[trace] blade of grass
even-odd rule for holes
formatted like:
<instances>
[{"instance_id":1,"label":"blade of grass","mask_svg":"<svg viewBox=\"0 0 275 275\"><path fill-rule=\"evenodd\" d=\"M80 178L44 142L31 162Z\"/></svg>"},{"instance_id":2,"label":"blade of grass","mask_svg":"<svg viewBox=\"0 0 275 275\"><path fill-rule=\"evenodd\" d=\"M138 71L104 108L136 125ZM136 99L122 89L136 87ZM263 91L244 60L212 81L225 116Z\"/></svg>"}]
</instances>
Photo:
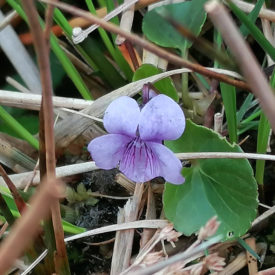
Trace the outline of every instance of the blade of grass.
<instances>
[{"instance_id":1,"label":"blade of grass","mask_svg":"<svg viewBox=\"0 0 275 275\"><path fill-rule=\"evenodd\" d=\"M266 151L268 143L268 139L270 131L270 125L268 120L264 114L265 113L261 112L261 115L258 128L257 143L257 153L266 153ZM264 175L265 161L261 160L257 160L256 163L256 170L255 177L259 185L263 185L264 181Z\"/></svg>"},{"instance_id":2,"label":"blade of grass","mask_svg":"<svg viewBox=\"0 0 275 275\"><path fill-rule=\"evenodd\" d=\"M227 0L227 2L229 6L232 11L240 20L246 27L255 40L256 40L265 52L275 61L275 49L272 45L265 37L262 33L255 25L246 14L239 9L236 5L229 0Z\"/></svg>"},{"instance_id":3,"label":"blade of grass","mask_svg":"<svg viewBox=\"0 0 275 275\"><path fill-rule=\"evenodd\" d=\"M262 113L262 111L261 110L257 110L257 111L253 113L248 117L241 122L241 125L244 125L248 123L249 122L250 122L256 118L258 118Z\"/></svg>"},{"instance_id":4,"label":"blade of grass","mask_svg":"<svg viewBox=\"0 0 275 275\"><path fill-rule=\"evenodd\" d=\"M239 125L247 111L250 107L253 99L254 97L254 95L252 94L248 94L245 100L239 109L239 111L237 113L237 121L238 125Z\"/></svg>"},{"instance_id":5,"label":"blade of grass","mask_svg":"<svg viewBox=\"0 0 275 275\"><path fill-rule=\"evenodd\" d=\"M27 130L16 120L1 106L0 107L0 118L13 130L23 139L25 140L36 149L38 150L39 146L39 143L37 139Z\"/></svg>"},{"instance_id":6,"label":"blade of grass","mask_svg":"<svg viewBox=\"0 0 275 275\"><path fill-rule=\"evenodd\" d=\"M226 120L227 120L227 124L229 135L229 139L231 143L237 143L238 139L237 134L237 119L236 112L237 114L236 105L236 89L234 86L221 82L220 85L221 93L225 110ZM220 51L222 43L222 38L220 33L218 31L214 31L214 41ZM216 60L215 62L215 66L219 66L218 62Z\"/></svg>"},{"instance_id":7,"label":"blade of grass","mask_svg":"<svg viewBox=\"0 0 275 275\"><path fill-rule=\"evenodd\" d=\"M261 115L258 128L257 145L257 153L266 153L268 142L268 140L271 128L270 124L267 118L262 111ZM259 185L263 185L264 183L264 175L265 161L256 160L256 168L255 177ZM272 88L274 88L275 86L275 71L274 71L271 78L270 83Z\"/></svg>"},{"instance_id":8,"label":"blade of grass","mask_svg":"<svg viewBox=\"0 0 275 275\"><path fill-rule=\"evenodd\" d=\"M238 142L237 133L237 128L236 107L236 90L234 86L226 84L227 83L220 83L221 92L224 106L225 107L225 111L228 129L230 142L232 143L236 143Z\"/></svg>"},{"instance_id":9,"label":"blade of grass","mask_svg":"<svg viewBox=\"0 0 275 275\"><path fill-rule=\"evenodd\" d=\"M240 135L247 131L251 129L256 130L257 130L259 122L260 121L252 121L250 122L249 122L242 126L242 124L239 128L237 134Z\"/></svg>"},{"instance_id":10,"label":"blade of grass","mask_svg":"<svg viewBox=\"0 0 275 275\"><path fill-rule=\"evenodd\" d=\"M265 0L258 0L253 9L249 14L248 17L250 18L251 22L255 23L256 20L264 3L265 3ZM243 23L240 28L240 31L245 38L249 33L249 31Z\"/></svg>"}]
</instances>

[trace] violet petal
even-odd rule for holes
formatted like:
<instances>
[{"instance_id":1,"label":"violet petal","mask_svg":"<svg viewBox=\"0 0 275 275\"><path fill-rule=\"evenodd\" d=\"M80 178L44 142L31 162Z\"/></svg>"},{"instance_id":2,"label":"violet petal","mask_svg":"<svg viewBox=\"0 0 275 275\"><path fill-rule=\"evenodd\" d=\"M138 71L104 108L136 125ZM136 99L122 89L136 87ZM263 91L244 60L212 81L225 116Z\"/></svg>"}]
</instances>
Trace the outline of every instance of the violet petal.
<instances>
[{"instance_id":1,"label":"violet petal","mask_svg":"<svg viewBox=\"0 0 275 275\"><path fill-rule=\"evenodd\" d=\"M136 182L145 182L150 180L160 175L159 163L150 147L138 137L130 142L127 146L120 163L119 168L128 178Z\"/></svg>"},{"instance_id":2,"label":"violet petal","mask_svg":"<svg viewBox=\"0 0 275 275\"><path fill-rule=\"evenodd\" d=\"M103 122L104 122L104 126L107 131L112 134L124 134L135 138L140 114L140 109L136 101L131 98L126 96L122 96L113 101L107 108L105 112Z\"/></svg>"},{"instance_id":3,"label":"violet petal","mask_svg":"<svg viewBox=\"0 0 275 275\"><path fill-rule=\"evenodd\" d=\"M141 111L140 119L139 124L139 131L140 135L143 140L151 141L164 140L173 140L179 138L182 134L184 130L185 126L185 117L183 112L177 103L166 95L158 95L150 100L144 107Z\"/></svg>"},{"instance_id":4,"label":"violet petal","mask_svg":"<svg viewBox=\"0 0 275 275\"><path fill-rule=\"evenodd\" d=\"M94 139L90 142L87 148L96 164L99 168L106 169L111 169L117 167L118 164L123 155L123 153L127 145L131 140L131 138L124 135L116 134L106 134L108 135L101 136Z\"/></svg>"},{"instance_id":5,"label":"violet petal","mask_svg":"<svg viewBox=\"0 0 275 275\"><path fill-rule=\"evenodd\" d=\"M163 145L158 143L152 142L147 142L148 146L152 149L153 153L156 157L158 160L160 169L160 173L159 176L161 176L165 178L165 180L171 183L176 184L182 184L185 180L181 173L182 167L182 165L179 159L175 156L173 152Z\"/></svg>"}]
</instances>

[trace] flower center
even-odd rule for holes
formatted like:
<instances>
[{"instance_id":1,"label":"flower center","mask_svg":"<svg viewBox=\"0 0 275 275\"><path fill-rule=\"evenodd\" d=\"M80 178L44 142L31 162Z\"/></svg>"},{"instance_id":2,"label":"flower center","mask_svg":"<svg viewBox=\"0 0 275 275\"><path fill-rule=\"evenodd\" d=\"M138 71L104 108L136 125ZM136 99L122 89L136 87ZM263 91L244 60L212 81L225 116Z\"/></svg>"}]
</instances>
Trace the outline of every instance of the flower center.
<instances>
[{"instance_id":1,"label":"flower center","mask_svg":"<svg viewBox=\"0 0 275 275\"><path fill-rule=\"evenodd\" d=\"M158 160L154 153L148 144L142 140L138 135L137 137L132 140L128 143L121 159L119 167L121 171L127 175L129 173L134 175L134 177L140 178L140 174L144 175L144 179L149 179L148 174L152 175L158 174L159 170L159 165Z\"/></svg>"}]
</instances>

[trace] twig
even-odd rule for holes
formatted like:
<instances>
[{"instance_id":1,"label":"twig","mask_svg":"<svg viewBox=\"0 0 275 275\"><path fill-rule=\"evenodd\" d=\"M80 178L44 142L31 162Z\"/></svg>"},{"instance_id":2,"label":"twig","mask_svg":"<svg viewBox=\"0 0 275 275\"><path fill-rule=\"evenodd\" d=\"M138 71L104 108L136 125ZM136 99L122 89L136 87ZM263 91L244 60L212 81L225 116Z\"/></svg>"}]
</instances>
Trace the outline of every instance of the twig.
<instances>
[{"instance_id":1,"label":"twig","mask_svg":"<svg viewBox=\"0 0 275 275\"><path fill-rule=\"evenodd\" d=\"M183 160L194 159L207 159L218 158L218 159L222 158L239 159L244 159L242 158L249 159L253 159L268 160L275 161L275 156L273 155L259 154L249 153L245 153L225 152L200 152L198 153L177 153L176 155L179 159Z\"/></svg>"},{"instance_id":2,"label":"twig","mask_svg":"<svg viewBox=\"0 0 275 275\"><path fill-rule=\"evenodd\" d=\"M44 34L44 38L48 48L49 51L50 49L50 43L49 45L50 34L52 26L53 20L53 16L54 6L53 6L49 4L47 7L45 14L45 23ZM54 0L57 1L59 0Z\"/></svg>"},{"instance_id":3,"label":"twig","mask_svg":"<svg viewBox=\"0 0 275 275\"><path fill-rule=\"evenodd\" d=\"M77 114L77 115L85 117L91 119L95 121L101 122L102 124L103 120L94 116L89 115L73 110L65 108L60 109L66 112Z\"/></svg>"},{"instance_id":4,"label":"twig","mask_svg":"<svg viewBox=\"0 0 275 275\"><path fill-rule=\"evenodd\" d=\"M8 222L5 222L2 226L0 230L0 237L1 239L8 228L9 226Z\"/></svg>"},{"instance_id":5,"label":"twig","mask_svg":"<svg viewBox=\"0 0 275 275\"><path fill-rule=\"evenodd\" d=\"M131 198L132 197L127 196L129 197L121 196L113 196L101 194L97 192L89 192L89 196L90 195L93 197L99 197L112 199L117 200L127 200Z\"/></svg>"},{"instance_id":6,"label":"twig","mask_svg":"<svg viewBox=\"0 0 275 275\"><path fill-rule=\"evenodd\" d=\"M177 153L176 155L179 159L183 160L198 159L207 159L220 158L243 159L257 159L275 161L275 156L273 155L260 154L246 153L241 153L219 152L203 152L197 153ZM95 164L96 163L91 161L87 162L78 164L69 165L61 167L57 167L56 170L57 177L64 177L82 173L88 172L99 169ZM24 188L26 183L25 182L28 178L32 176L33 172L22 173L18 174L10 175L11 180L13 181L17 188ZM39 177L39 173L34 177L33 184L38 184L40 180ZM118 177L120 184L124 179L123 175ZM0 176L0 185L5 185L3 180ZM130 193L132 189L132 183L130 183L130 188L126 188ZM129 184L129 182L126 183Z\"/></svg>"},{"instance_id":7,"label":"twig","mask_svg":"<svg viewBox=\"0 0 275 275\"><path fill-rule=\"evenodd\" d=\"M120 29L120 28L113 24L97 17L89 13L74 6L69 5L64 3L56 3L51 0L40 0L43 2L54 5L59 8L77 16L80 16L88 20L93 23L97 24L103 28L113 33L119 34L129 40L133 43L138 45L147 50L154 53L160 57L161 57L176 65L188 68L196 72L212 78L218 79L218 80L246 90L250 90L249 86L245 83L241 81L235 80L208 70L204 67L200 65L190 62L159 47L150 42L143 39L138 36Z\"/></svg>"},{"instance_id":8,"label":"twig","mask_svg":"<svg viewBox=\"0 0 275 275\"><path fill-rule=\"evenodd\" d=\"M74 43L77 44L82 42L88 35L99 27L98 25L93 25L88 28L84 30L78 27L73 29L73 34L72 38ZM103 19L103 20L107 21L111 19L130 7L135 4L138 0L128 0L106 15Z\"/></svg>"},{"instance_id":9,"label":"twig","mask_svg":"<svg viewBox=\"0 0 275 275\"><path fill-rule=\"evenodd\" d=\"M266 219L275 213L275 206L272 207L268 210L266 211L255 219L252 223L251 228L253 228L264 220Z\"/></svg>"},{"instance_id":10,"label":"twig","mask_svg":"<svg viewBox=\"0 0 275 275\"><path fill-rule=\"evenodd\" d=\"M2 243L0 249L0 274L5 274L5 273L15 260L16 258L20 256L23 251L29 244L33 240L35 235L37 234L40 227L40 220L44 218L50 211L51 204L55 201L59 199L63 196L64 192L64 187L61 183L54 180L49 179L48 181L43 183L39 192L32 198L30 203L31 207L16 221L14 226L6 239Z\"/></svg>"},{"instance_id":11,"label":"twig","mask_svg":"<svg viewBox=\"0 0 275 275\"><path fill-rule=\"evenodd\" d=\"M26 93L32 93L32 91L31 91L24 86L16 80L11 77L7 76L9 77L6 77L6 82L12 86L13 87L20 91L20 92L28 94ZM41 94L41 91L36 91L35 93Z\"/></svg>"},{"instance_id":12,"label":"twig","mask_svg":"<svg viewBox=\"0 0 275 275\"><path fill-rule=\"evenodd\" d=\"M0 23L0 31L4 29L7 25L9 25L12 20L18 16L18 13L14 10L11 12L6 16L5 17Z\"/></svg>"},{"instance_id":13,"label":"twig","mask_svg":"<svg viewBox=\"0 0 275 275\"><path fill-rule=\"evenodd\" d=\"M212 0L205 5L205 8L214 24L221 33L226 43L229 47L232 53L235 57L252 91L259 100L260 104L270 123L272 127L273 131L275 131L275 97L271 88L268 83L266 78L250 49L244 41L235 24L222 4L215 0Z\"/></svg>"},{"instance_id":14,"label":"twig","mask_svg":"<svg viewBox=\"0 0 275 275\"><path fill-rule=\"evenodd\" d=\"M214 119L214 131L220 134L222 133L223 118L223 114L219 112L217 112L216 114L215 112Z\"/></svg>"},{"instance_id":15,"label":"twig","mask_svg":"<svg viewBox=\"0 0 275 275\"><path fill-rule=\"evenodd\" d=\"M135 189L135 183L127 178L126 176L121 173L118 173L115 178L115 181L123 187L131 194L133 194Z\"/></svg>"},{"instance_id":16,"label":"twig","mask_svg":"<svg viewBox=\"0 0 275 275\"><path fill-rule=\"evenodd\" d=\"M155 199L152 190L151 183L149 182L148 181L147 198L146 210L146 214L145 218L148 219L156 219L156 210ZM144 229L141 236L140 243L140 248L143 248L146 244L151 239L155 232L155 230L149 229Z\"/></svg>"},{"instance_id":17,"label":"twig","mask_svg":"<svg viewBox=\"0 0 275 275\"><path fill-rule=\"evenodd\" d=\"M136 10L147 7L147 6L160 1L161 0L139 0L137 4L136 3L135 8Z\"/></svg>"},{"instance_id":18,"label":"twig","mask_svg":"<svg viewBox=\"0 0 275 275\"><path fill-rule=\"evenodd\" d=\"M46 151L45 157L46 175L47 178L55 178L55 142L53 124L54 126L52 95L53 94L49 58L49 46L44 36L39 22L38 13L34 4L33 0L24 0L22 3L24 9L27 16L31 31L33 36L35 49L37 54L38 61L40 69L40 75L42 87L42 105L40 117L43 124L42 126L42 134L40 133L41 138L44 133L45 144L40 144ZM64 242L64 233L62 225L59 202L58 198L52 202L51 208L52 220L54 231L56 251L54 262L55 266L55 272L61 275L70 273L65 243ZM43 161L40 155L40 163L43 167Z\"/></svg>"},{"instance_id":19,"label":"twig","mask_svg":"<svg viewBox=\"0 0 275 275\"><path fill-rule=\"evenodd\" d=\"M41 254L31 265L28 266L28 267L25 271L20 274L22 275L28 275L30 271L32 271L36 265L38 265L46 256L48 252L48 250L46 250L42 253Z\"/></svg>"},{"instance_id":20,"label":"twig","mask_svg":"<svg viewBox=\"0 0 275 275\"><path fill-rule=\"evenodd\" d=\"M75 164L59 167L56 168L56 176L60 178L60 177L64 177L83 173L88 172L99 169L95 164L95 163L90 161L90 162L81 163L79 164ZM31 172L27 172L18 174L10 175L9 176L16 186L18 188L23 189L29 181L33 176L33 171ZM35 185L39 184L40 180L40 173L37 173L33 179L33 185ZM0 185L4 185L5 187L5 183L2 177L0 177Z\"/></svg>"},{"instance_id":21,"label":"twig","mask_svg":"<svg viewBox=\"0 0 275 275\"><path fill-rule=\"evenodd\" d=\"M234 274L241 269L246 266L247 262L246 261L246 256L245 252L241 252L230 264L226 266L226 268L222 271L217 274L222 275Z\"/></svg>"},{"instance_id":22,"label":"twig","mask_svg":"<svg viewBox=\"0 0 275 275\"><path fill-rule=\"evenodd\" d=\"M110 225L95 229L69 237L65 238L65 242L69 242L78 239L95 235L105 233L121 230L125 230L139 228L161 228L165 227L165 226L170 223L166 220L162 220L159 219L155 220L142 220L118 224Z\"/></svg>"},{"instance_id":23,"label":"twig","mask_svg":"<svg viewBox=\"0 0 275 275\"><path fill-rule=\"evenodd\" d=\"M133 5L129 7L128 8L128 9L123 11L122 14L120 22L120 28L124 30L129 32L131 31L134 17L135 5L135 3L133 3ZM115 42L118 45L120 45L125 42L125 38L118 35ZM124 4L131 1L132 0L124 0Z\"/></svg>"},{"instance_id":24,"label":"twig","mask_svg":"<svg viewBox=\"0 0 275 275\"><path fill-rule=\"evenodd\" d=\"M19 193L14 184L7 174L1 164L0 167L0 173L2 177L7 185L12 195L16 205L20 214L22 214L22 213L26 206L26 204Z\"/></svg>"},{"instance_id":25,"label":"twig","mask_svg":"<svg viewBox=\"0 0 275 275\"><path fill-rule=\"evenodd\" d=\"M3 90L0 90L0 104L6 106L21 108L33 110L40 110L41 104L41 100L42 96L38 94L23 94L19 92L15 92ZM55 96L51 99L53 99L53 106L56 107L60 107L72 109L80 110L92 105L94 101L79 99L61 97L57 97Z\"/></svg>"}]
</instances>

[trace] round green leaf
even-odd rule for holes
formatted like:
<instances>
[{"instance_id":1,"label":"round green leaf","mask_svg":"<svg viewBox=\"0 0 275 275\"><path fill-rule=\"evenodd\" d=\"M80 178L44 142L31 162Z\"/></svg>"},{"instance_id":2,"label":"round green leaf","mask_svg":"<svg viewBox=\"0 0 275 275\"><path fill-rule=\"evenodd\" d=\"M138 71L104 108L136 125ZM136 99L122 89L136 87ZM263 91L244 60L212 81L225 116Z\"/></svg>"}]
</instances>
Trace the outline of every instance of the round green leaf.
<instances>
[{"instance_id":1,"label":"round green leaf","mask_svg":"<svg viewBox=\"0 0 275 275\"><path fill-rule=\"evenodd\" d=\"M177 91L170 77L167 77L154 83L154 87L160 91L162 93L170 97L176 101L177 103L179 99L177 92ZM163 72L162 70L150 64L143 64L138 68L134 74L133 79L133 81L137 81L151 76L156 75Z\"/></svg>"},{"instance_id":2,"label":"round green leaf","mask_svg":"<svg viewBox=\"0 0 275 275\"><path fill-rule=\"evenodd\" d=\"M187 28L195 35L199 34L204 23L206 18L206 14L203 7L206 0L193 0L180 3L166 5L156 8L146 13L143 20L143 24L142 28L144 33L148 39L159 45L164 47L168 47L177 48L182 50L186 48L186 47L190 47L192 43L186 40L165 18L167 16L171 18L180 24Z\"/></svg>"},{"instance_id":3,"label":"round green leaf","mask_svg":"<svg viewBox=\"0 0 275 275\"><path fill-rule=\"evenodd\" d=\"M183 168L182 173L186 180L184 184L178 185L166 184L164 195L164 208L167 218L174 223L176 229L187 235L190 235L197 231L212 217L216 215L221 223L217 234L223 234L224 238L238 237L242 235L249 229L251 222L255 219L258 202L257 197L257 185L253 175L253 171L247 159L202 159L193 161L190 168ZM221 138L218 134L207 128L196 125L190 121L187 121L186 129L181 138L175 141L168 141L164 143L174 152L242 152L239 146L228 143L225 138Z\"/></svg>"}]
</instances>

